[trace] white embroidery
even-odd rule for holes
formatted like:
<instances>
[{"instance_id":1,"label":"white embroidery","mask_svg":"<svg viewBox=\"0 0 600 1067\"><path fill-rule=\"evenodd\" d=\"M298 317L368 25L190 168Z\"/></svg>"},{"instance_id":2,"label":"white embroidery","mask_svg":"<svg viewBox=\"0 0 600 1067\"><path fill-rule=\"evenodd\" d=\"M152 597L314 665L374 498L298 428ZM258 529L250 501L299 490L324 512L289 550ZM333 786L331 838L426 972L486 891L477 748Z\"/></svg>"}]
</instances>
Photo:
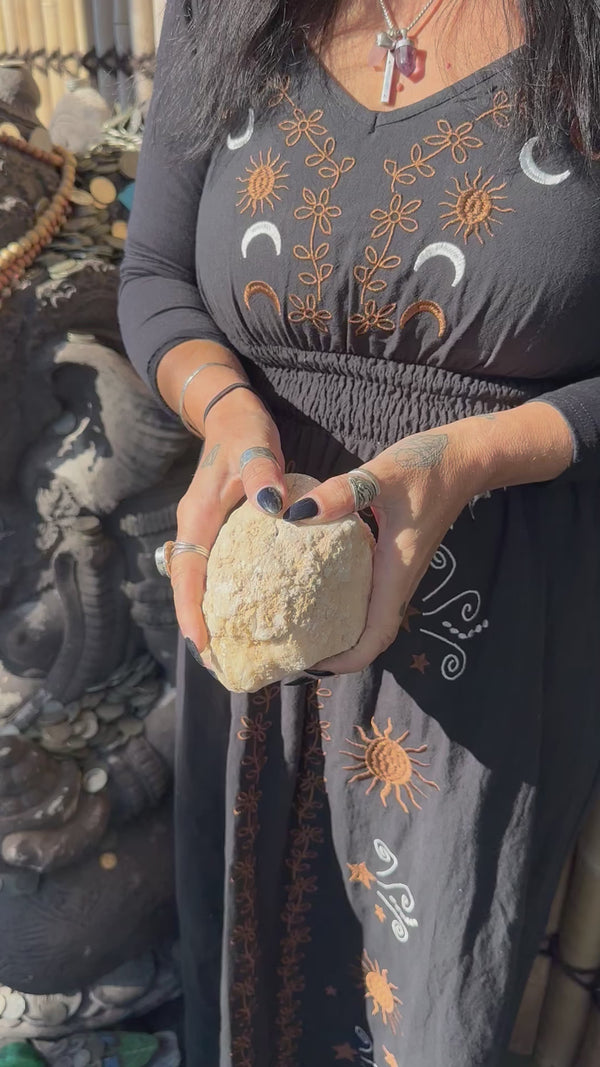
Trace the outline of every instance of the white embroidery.
<instances>
[{"instance_id":1,"label":"white embroidery","mask_svg":"<svg viewBox=\"0 0 600 1067\"><path fill-rule=\"evenodd\" d=\"M433 258L441 256L449 259L454 266L455 276L451 287L456 287L460 282L464 275L466 267L466 259L462 250L456 245L450 242L436 242L427 246L421 251L416 260L414 266L414 271L417 272L424 263Z\"/></svg>"},{"instance_id":2,"label":"white embroidery","mask_svg":"<svg viewBox=\"0 0 600 1067\"><path fill-rule=\"evenodd\" d=\"M409 928L418 928L418 920L411 914L415 906L415 901L409 886L400 882L389 883L385 880L392 876L398 867L398 861L396 857L382 839L374 839L373 846L378 858L386 863L392 863L388 869L376 872L377 884L382 888L377 890L377 895L393 916L392 930L397 940L403 944L409 940ZM391 890L399 891L401 895L399 902Z\"/></svg>"},{"instance_id":3,"label":"white embroidery","mask_svg":"<svg viewBox=\"0 0 600 1067\"><path fill-rule=\"evenodd\" d=\"M261 235L268 236L273 242L277 256L281 255L282 247L282 240L280 232L276 225L270 222L265 221L261 221L251 225L246 231L241 242L241 246L242 256L246 259L249 246L254 239Z\"/></svg>"},{"instance_id":4,"label":"white embroidery","mask_svg":"<svg viewBox=\"0 0 600 1067\"><path fill-rule=\"evenodd\" d=\"M520 152L519 161L523 173L532 181L538 184L548 186L552 186L560 184L567 180L571 175L571 170L567 170L560 173L553 174L545 171L536 164L533 156L533 152L539 139L537 136L527 141Z\"/></svg>"},{"instance_id":5,"label":"white embroidery","mask_svg":"<svg viewBox=\"0 0 600 1067\"><path fill-rule=\"evenodd\" d=\"M482 597L476 589L466 589L440 604L420 613L420 618L436 620L425 627L419 626L419 632L449 647L452 651L446 653L442 661L440 669L443 679L450 681L460 678L466 669L468 658L464 648L458 643L449 638L454 637L460 642L466 642L479 635L490 626L487 618L479 619L482 605ZM451 551L442 543L430 563L430 569L442 572L442 580L432 591L422 598L422 603L427 604L439 595L451 581L457 569L457 561ZM452 615L461 602L459 618L436 618L447 611ZM437 624L447 634L441 633L428 627ZM461 621L467 626L460 626Z\"/></svg>"},{"instance_id":6,"label":"white embroidery","mask_svg":"<svg viewBox=\"0 0 600 1067\"><path fill-rule=\"evenodd\" d=\"M241 134L237 136L228 135L227 140L227 147L232 151L238 150L247 144L251 139L254 133L255 115L254 109L250 107L249 112L247 126Z\"/></svg>"}]
</instances>

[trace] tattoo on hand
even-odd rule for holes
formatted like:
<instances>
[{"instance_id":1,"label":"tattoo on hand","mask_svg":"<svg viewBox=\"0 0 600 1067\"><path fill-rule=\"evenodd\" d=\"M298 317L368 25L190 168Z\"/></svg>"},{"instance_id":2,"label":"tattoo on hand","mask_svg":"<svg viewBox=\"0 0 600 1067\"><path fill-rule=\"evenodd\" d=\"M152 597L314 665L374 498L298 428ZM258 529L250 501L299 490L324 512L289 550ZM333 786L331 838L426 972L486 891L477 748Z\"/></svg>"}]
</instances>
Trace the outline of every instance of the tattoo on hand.
<instances>
[{"instance_id":1,"label":"tattoo on hand","mask_svg":"<svg viewBox=\"0 0 600 1067\"><path fill-rule=\"evenodd\" d=\"M399 465L405 469L413 469L430 470L436 467L441 463L449 442L448 434L443 433L423 433L407 439L398 445L392 454Z\"/></svg>"},{"instance_id":2,"label":"tattoo on hand","mask_svg":"<svg viewBox=\"0 0 600 1067\"><path fill-rule=\"evenodd\" d=\"M203 457L199 465L199 469L202 469L210 467L214 464L215 461L221 446L220 444L216 444L205 457Z\"/></svg>"}]
</instances>

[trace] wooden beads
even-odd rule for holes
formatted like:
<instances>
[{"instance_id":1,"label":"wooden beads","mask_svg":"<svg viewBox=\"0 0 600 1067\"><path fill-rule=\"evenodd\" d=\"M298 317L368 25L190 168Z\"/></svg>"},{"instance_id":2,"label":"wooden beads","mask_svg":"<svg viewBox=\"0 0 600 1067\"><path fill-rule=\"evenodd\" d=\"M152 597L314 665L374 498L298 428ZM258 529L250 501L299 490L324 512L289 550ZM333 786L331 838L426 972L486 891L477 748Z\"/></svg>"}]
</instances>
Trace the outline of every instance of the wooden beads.
<instances>
[{"instance_id":1,"label":"wooden beads","mask_svg":"<svg viewBox=\"0 0 600 1067\"><path fill-rule=\"evenodd\" d=\"M61 180L59 186L48 207L38 218L33 228L17 241L12 242L0 251L0 308L5 299L10 296L14 288L25 272L61 227L70 212L70 197L74 186L76 171L76 160L71 152L55 146L52 153L31 145L22 139L0 132L0 143L28 155L37 160L44 162L61 170Z\"/></svg>"}]
</instances>

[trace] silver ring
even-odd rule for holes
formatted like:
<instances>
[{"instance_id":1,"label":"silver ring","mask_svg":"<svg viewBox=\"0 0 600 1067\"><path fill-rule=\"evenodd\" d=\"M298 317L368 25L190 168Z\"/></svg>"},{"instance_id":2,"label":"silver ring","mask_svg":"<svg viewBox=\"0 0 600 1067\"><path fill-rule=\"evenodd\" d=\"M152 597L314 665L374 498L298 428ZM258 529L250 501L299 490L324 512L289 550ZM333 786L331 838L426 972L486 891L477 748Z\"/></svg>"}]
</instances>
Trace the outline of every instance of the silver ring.
<instances>
[{"instance_id":1,"label":"silver ring","mask_svg":"<svg viewBox=\"0 0 600 1067\"><path fill-rule=\"evenodd\" d=\"M277 463L277 458L271 450L265 447L257 446L245 450L240 457L240 472L242 472L245 466L250 462L258 458L265 458Z\"/></svg>"},{"instance_id":2,"label":"silver ring","mask_svg":"<svg viewBox=\"0 0 600 1067\"><path fill-rule=\"evenodd\" d=\"M364 469L359 469L348 472L347 477L353 494L355 505L355 511L360 511L370 506L374 499L378 496L381 491L380 486L376 478L368 471Z\"/></svg>"},{"instance_id":3,"label":"silver ring","mask_svg":"<svg viewBox=\"0 0 600 1067\"><path fill-rule=\"evenodd\" d=\"M186 552L192 552L200 555L208 561L211 552L203 546L198 545L182 541L167 541L163 545L158 547L155 552L155 564L158 571L161 576L171 578L171 564L176 555Z\"/></svg>"}]
</instances>

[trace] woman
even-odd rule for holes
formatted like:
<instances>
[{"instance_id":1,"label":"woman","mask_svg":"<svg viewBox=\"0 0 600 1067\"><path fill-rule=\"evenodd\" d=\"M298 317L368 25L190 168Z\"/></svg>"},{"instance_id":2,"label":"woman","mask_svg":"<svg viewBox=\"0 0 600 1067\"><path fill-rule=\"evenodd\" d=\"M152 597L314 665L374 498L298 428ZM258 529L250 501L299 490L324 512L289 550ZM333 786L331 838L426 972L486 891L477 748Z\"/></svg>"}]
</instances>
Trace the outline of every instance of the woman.
<instances>
[{"instance_id":1,"label":"woman","mask_svg":"<svg viewBox=\"0 0 600 1067\"><path fill-rule=\"evenodd\" d=\"M356 647L319 665L298 683L232 698L201 665L207 637L200 607L206 559L191 548L172 557L171 574L178 620L189 653L181 656L176 796L177 867L189 1066L290 1067L338 1062L419 1067L493 1067L503 1052L559 873L599 772L600 353L594 316L600 269L599 169L592 156L600 104L600 17L588 0L454 1L405 0L169 0L123 273L120 315L129 356L169 408L205 439L201 462L178 513L178 540L209 551L229 511L244 497L280 521L327 522L372 501L379 532L367 627ZM318 477L322 485L288 509L285 467Z\"/></svg>"}]
</instances>

